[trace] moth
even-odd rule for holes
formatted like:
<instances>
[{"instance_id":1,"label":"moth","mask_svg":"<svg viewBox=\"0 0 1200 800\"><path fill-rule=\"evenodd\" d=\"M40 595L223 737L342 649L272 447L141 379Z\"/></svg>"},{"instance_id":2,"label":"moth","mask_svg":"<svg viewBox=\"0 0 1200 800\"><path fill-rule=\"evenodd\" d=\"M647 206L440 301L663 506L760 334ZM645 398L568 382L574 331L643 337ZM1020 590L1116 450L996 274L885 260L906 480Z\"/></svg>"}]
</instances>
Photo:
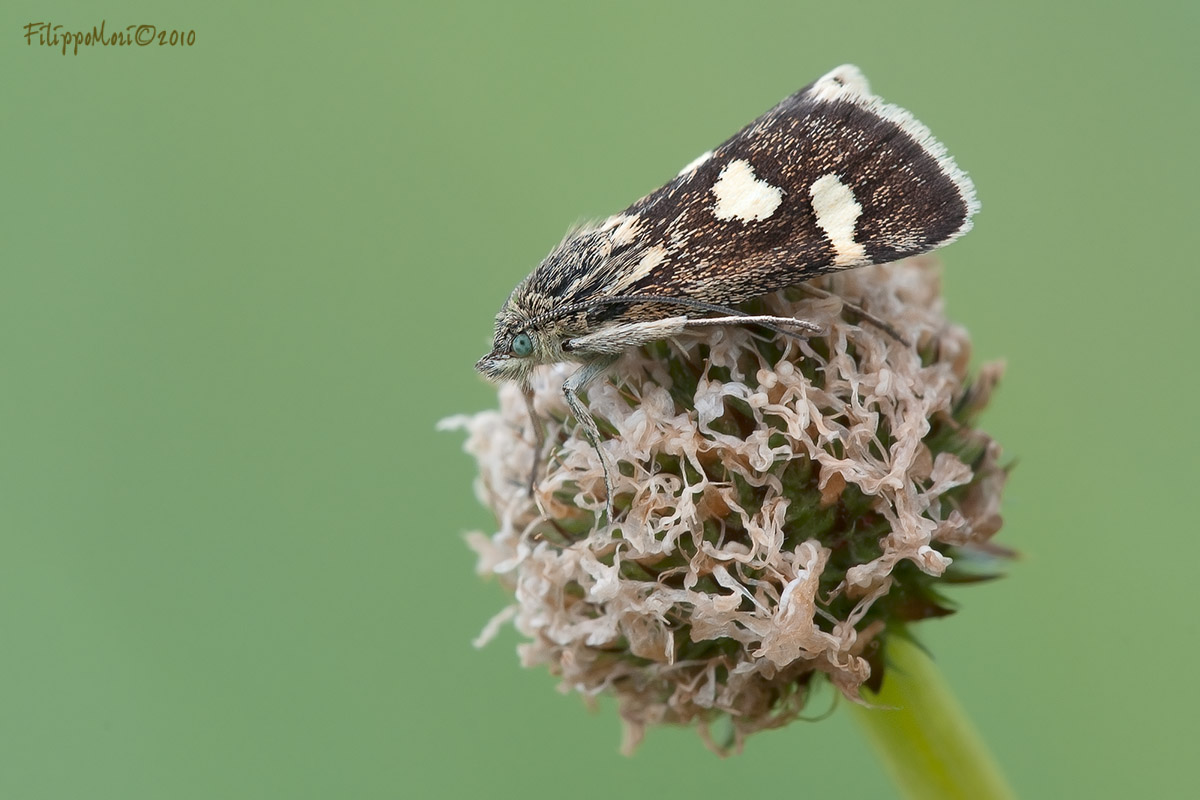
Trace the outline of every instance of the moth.
<instances>
[{"instance_id":1,"label":"moth","mask_svg":"<svg viewBox=\"0 0 1200 800\"><path fill-rule=\"evenodd\" d=\"M872 94L859 68L844 64L790 96L717 147L693 160L671 181L612 217L574 230L513 290L496 317L492 350L475 365L488 379L518 381L528 398L531 370L542 363L576 362L582 365L562 385L566 401L604 465L607 519L613 520L611 479L600 445L600 430L579 395L630 348L703 327L753 324L795 335L818 332L820 327L806 320L747 314L734 305L833 271L894 261L945 246L967 232L979 207L971 181L928 130L907 111ZM542 433L534 420L539 453Z\"/></svg>"}]
</instances>

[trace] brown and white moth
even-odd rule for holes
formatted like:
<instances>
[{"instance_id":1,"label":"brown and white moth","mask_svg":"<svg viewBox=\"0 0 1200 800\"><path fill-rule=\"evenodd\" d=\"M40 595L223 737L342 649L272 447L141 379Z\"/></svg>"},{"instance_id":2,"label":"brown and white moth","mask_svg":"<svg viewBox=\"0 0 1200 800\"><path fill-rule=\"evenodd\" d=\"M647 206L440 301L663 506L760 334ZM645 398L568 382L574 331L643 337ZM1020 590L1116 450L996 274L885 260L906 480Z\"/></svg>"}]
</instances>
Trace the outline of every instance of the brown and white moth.
<instances>
[{"instance_id":1,"label":"brown and white moth","mask_svg":"<svg viewBox=\"0 0 1200 800\"><path fill-rule=\"evenodd\" d=\"M497 316L492 350L475 367L491 380L515 380L526 389L533 366L575 361L583 365L562 385L567 403L604 463L597 424L577 396L627 349L704 326L753 324L792 334L819 330L811 321L749 315L731 306L832 271L893 261L941 247L967 232L978 206L972 183L927 128L908 112L871 94L861 71L845 64L789 97L715 149L701 155L664 186L602 222L573 231L512 292ZM605 466L608 519L612 521L612 484Z\"/></svg>"}]
</instances>

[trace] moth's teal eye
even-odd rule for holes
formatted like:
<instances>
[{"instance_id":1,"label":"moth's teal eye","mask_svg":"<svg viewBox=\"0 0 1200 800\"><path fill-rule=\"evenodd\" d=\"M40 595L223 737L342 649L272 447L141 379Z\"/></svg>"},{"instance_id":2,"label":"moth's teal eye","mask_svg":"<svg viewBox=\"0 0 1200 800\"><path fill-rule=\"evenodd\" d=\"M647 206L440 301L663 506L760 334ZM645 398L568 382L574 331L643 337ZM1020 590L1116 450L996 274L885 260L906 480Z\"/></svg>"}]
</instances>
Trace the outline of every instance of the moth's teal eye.
<instances>
[{"instance_id":1,"label":"moth's teal eye","mask_svg":"<svg viewBox=\"0 0 1200 800\"><path fill-rule=\"evenodd\" d=\"M515 337L512 342L511 349L512 353L518 357L525 357L531 354L533 349L533 345L531 339L527 333L522 332Z\"/></svg>"}]
</instances>

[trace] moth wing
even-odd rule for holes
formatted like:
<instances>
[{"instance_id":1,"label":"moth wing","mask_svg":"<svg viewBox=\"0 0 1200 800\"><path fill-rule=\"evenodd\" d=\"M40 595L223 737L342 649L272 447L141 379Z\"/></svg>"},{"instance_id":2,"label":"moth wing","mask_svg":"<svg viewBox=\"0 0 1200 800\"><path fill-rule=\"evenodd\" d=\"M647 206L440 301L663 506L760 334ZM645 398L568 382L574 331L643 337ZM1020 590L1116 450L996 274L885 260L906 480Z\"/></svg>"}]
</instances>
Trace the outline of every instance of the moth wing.
<instances>
[{"instance_id":1,"label":"moth wing","mask_svg":"<svg viewBox=\"0 0 1200 800\"><path fill-rule=\"evenodd\" d=\"M858 68L846 64L779 103L714 150L688 165L674 180L603 223L595 234L609 237L609 253L623 258L598 288L601 295L682 296L713 303L732 304L835 270L893 261L944 246L968 231L978 206L972 184L928 130L908 112L871 94Z\"/></svg>"}]
</instances>

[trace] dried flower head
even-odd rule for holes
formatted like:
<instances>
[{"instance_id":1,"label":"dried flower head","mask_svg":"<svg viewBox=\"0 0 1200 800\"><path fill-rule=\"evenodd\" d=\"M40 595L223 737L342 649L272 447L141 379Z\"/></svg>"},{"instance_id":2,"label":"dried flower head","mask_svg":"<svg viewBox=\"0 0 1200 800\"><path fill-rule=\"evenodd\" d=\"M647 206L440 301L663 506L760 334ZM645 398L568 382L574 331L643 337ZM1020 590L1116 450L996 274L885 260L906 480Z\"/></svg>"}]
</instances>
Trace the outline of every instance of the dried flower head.
<instances>
[{"instance_id":1,"label":"dried flower head","mask_svg":"<svg viewBox=\"0 0 1200 800\"><path fill-rule=\"evenodd\" d=\"M827 333L803 340L746 328L719 328L630 351L588 395L588 406L608 438L602 444L613 471L617 520L601 524L605 505L602 464L563 402L561 386L572 365L545 366L533 379L533 404L547 435L547 449L538 457L525 400L512 384L500 389L500 409L445 421L470 432L465 449L479 461L478 496L498 517L498 533L469 535L480 573L495 576L514 592L516 603L490 623L483 640L509 617L530 641L519 647L523 664L547 664L566 687L591 696L607 691L617 696L631 751L649 724L696 722L710 745L709 723L727 716L731 738L719 747L738 747L746 733L787 723L801 712L817 677L823 676L850 699L883 676L879 643L912 621L949 613L937 584L963 577L962 556L988 552L987 541L1000 528L999 501L1005 478L996 443L972 426L1002 370L990 364L968 383L969 338L942 316L937 263L926 257L827 276L816 283L833 294L816 300L798 288L776 293L745 307L750 311L815 320ZM854 318L844 299L887 321L903 339ZM531 460L540 457L533 497L527 491Z\"/></svg>"}]
</instances>

